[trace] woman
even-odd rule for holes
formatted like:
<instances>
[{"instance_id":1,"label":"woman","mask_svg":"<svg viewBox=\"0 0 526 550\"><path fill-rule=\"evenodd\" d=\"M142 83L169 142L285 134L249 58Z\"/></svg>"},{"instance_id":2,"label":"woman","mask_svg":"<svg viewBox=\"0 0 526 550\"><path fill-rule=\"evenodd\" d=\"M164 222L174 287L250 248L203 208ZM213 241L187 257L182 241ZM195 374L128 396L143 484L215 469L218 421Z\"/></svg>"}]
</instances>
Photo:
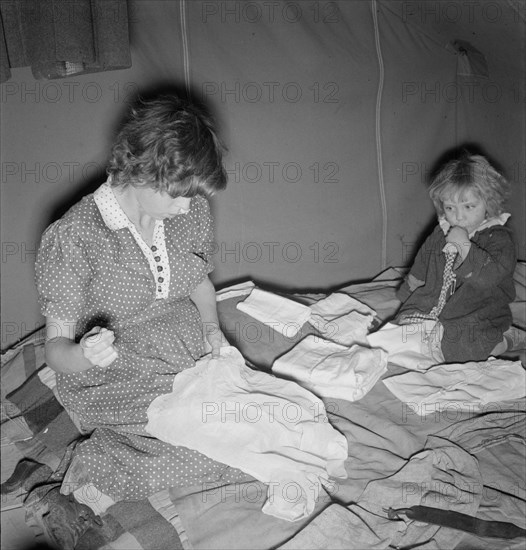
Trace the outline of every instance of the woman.
<instances>
[{"instance_id":1,"label":"woman","mask_svg":"<svg viewBox=\"0 0 526 550\"><path fill-rule=\"evenodd\" d=\"M56 371L58 393L65 408L91 437L78 445L65 482L79 499L81 485L94 486L101 496L99 506L115 501L141 499L167 487L220 479L235 481L247 476L185 448L172 447L145 434L147 407L156 396L170 392L175 374L192 366L207 350L219 355L222 338L218 325L214 287L207 276L211 269L212 222L207 198L227 186L221 147L209 118L196 107L174 96L164 96L133 107L130 117L117 136L109 165L107 182L78 203L44 232L36 264L38 294L47 326L46 356L49 366Z\"/></svg>"}]
</instances>

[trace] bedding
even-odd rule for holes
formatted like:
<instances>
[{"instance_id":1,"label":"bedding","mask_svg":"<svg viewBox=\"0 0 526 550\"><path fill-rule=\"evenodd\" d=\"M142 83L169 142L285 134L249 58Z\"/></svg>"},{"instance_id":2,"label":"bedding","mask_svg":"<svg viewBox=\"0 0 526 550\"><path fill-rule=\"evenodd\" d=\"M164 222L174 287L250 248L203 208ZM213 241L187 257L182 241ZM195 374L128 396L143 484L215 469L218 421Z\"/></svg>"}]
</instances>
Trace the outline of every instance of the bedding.
<instances>
[{"instance_id":1,"label":"bedding","mask_svg":"<svg viewBox=\"0 0 526 550\"><path fill-rule=\"evenodd\" d=\"M323 400L329 423L348 440L347 479L335 478L320 493L309 516L293 522L261 513L267 498L267 485L255 479L233 484L217 482L160 491L145 500L114 503L102 517L102 525L91 527L76 546L84 549L243 548L386 548L390 546L430 548L523 548L525 537L505 541L407 519L389 519L386 509L422 505L474 515L482 519L504 521L526 528L526 406L524 397L503 400L501 396L478 407L460 407L453 399L440 407L428 406L424 415L418 400L399 400L384 381L407 373L405 369L390 363L367 393L354 400L326 396ZM2 508L21 506L34 486L51 481L60 482L77 442L85 436L65 411L53 390L52 377L44 362L44 333L40 329L2 356ZM272 365L307 337L325 339L319 325L304 322L296 334L279 333L236 307L247 297L253 284L229 294L228 289L218 292L218 309L222 328L230 344L237 348L251 368L271 372ZM399 306L395 294L404 270L391 268L372 280L349 285L333 290L350 296L374 310L373 328L392 317ZM274 293L308 306L328 298L328 293ZM25 502L28 523L35 530L38 540L45 539L38 522L38 504L33 497ZM524 262L517 267L517 299L511 311L524 311ZM524 319L514 312L514 324L523 327ZM516 371L521 365L511 356L508 365ZM508 359L499 360L505 369Z\"/></svg>"}]
</instances>

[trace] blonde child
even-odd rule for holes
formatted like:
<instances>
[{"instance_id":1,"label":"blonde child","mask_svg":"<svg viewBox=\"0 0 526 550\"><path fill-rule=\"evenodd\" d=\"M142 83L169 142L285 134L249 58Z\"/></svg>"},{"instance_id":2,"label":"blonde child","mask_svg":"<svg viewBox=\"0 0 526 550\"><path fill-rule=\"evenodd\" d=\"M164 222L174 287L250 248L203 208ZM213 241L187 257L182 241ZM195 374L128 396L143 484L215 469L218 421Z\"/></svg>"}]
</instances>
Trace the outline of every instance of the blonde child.
<instances>
[{"instance_id":1,"label":"blonde child","mask_svg":"<svg viewBox=\"0 0 526 550\"><path fill-rule=\"evenodd\" d=\"M438 215L438 225L418 252L412 267L398 294L402 304L395 322L405 324L428 320L438 322L435 330L445 362L479 361L504 352L511 347L504 334L511 324L512 317L509 305L515 297L513 275L516 264L516 255L512 232L507 225L510 214L504 213L503 206L509 195L509 183L483 156L465 153L457 159L448 162L433 179L429 192Z\"/></svg>"},{"instance_id":2,"label":"blonde child","mask_svg":"<svg viewBox=\"0 0 526 550\"><path fill-rule=\"evenodd\" d=\"M386 349L393 363L410 368L426 368L434 364L485 360L491 355L499 355L509 349L517 349L517 343L508 335L517 336L510 328L512 317L509 305L515 298L513 275L516 264L516 255L512 232L507 225L510 214L504 212L503 205L509 194L509 183L484 157L466 152L456 159L446 163L433 179L429 192L438 216L438 224L419 250L409 273L398 291L398 296L402 303L396 319L368 337L369 345Z\"/></svg>"}]
</instances>

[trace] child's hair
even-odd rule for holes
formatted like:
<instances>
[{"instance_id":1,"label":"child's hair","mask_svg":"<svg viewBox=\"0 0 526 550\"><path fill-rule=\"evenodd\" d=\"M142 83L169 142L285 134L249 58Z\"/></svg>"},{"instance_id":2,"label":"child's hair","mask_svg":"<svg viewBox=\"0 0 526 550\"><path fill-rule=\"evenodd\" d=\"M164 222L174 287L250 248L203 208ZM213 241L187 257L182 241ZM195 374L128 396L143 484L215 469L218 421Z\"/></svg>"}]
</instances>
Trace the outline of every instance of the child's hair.
<instances>
[{"instance_id":1,"label":"child's hair","mask_svg":"<svg viewBox=\"0 0 526 550\"><path fill-rule=\"evenodd\" d=\"M110 176L111 185L124 187L128 185L139 186L146 185L158 191L163 191L174 197L192 197L199 194L210 196L226 187L227 179L222 160L223 148L218 138L210 117L196 106L173 95L165 95L149 100L144 100L131 109L129 118L119 132L115 140L107 171Z\"/></svg>"},{"instance_id":2,"label":"child's hair","mask_svg":"<svg viewBox=\"0 0 526 550\"><path fill-rule=\"evenodd\" d=\"M429 194L439 217L444 216L443 202L449 198L459 195L461 199L466 191L472 191L480 198L484 200L488 217L499 216L503 211L503 206L510 193L510 186L506 178L497 171L484 156L471 154L465 151L460 157L445 164L433 179L429 190Z\"/></svg>"}]
</instances>

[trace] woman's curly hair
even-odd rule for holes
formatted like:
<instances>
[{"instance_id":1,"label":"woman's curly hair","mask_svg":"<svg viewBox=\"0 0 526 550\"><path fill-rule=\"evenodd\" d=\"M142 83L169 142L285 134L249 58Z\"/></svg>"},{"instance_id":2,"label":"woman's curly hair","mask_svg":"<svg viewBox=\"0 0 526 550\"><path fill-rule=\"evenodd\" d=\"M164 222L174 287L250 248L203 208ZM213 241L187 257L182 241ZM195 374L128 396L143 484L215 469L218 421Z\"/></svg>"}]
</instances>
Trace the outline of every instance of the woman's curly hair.
<instances>
[{"instance_id":1,"label":"woman's curly hair","mask_svg":"<svg viewBox=\"0 0 526 550\"><path fill-rule=\"evenodd\" d=\"M118 133L114 143L107 171L112 186L148 186L158 191L167 193L172 197L192 197L199 194L210 196L226 187L227 177L222 161L223 147L218 138L211 117L196 106L173 95L166 95L150 100L144 100L131 109L129 118Z\"/></svg>"}]
</instances>

